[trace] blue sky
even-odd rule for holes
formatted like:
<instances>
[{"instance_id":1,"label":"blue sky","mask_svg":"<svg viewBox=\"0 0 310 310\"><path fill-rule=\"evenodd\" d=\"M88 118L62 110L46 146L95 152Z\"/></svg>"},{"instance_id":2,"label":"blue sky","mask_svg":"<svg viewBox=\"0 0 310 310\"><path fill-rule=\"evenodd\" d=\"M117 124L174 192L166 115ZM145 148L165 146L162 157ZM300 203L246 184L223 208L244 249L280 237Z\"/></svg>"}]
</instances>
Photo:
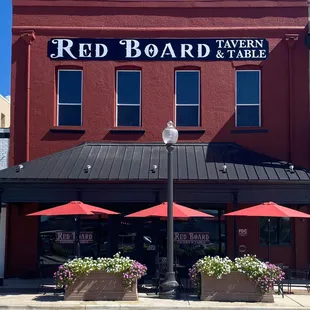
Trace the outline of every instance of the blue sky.
<instances>
[{"instance_id":1,"label":"blue sky","mask_svg":"<svg viewBox=\"0 0 310 310\"><path fill-rule=\"evenodd\" d=\"M1 0L0 11L0 30L1 28L0 37L0 94L4 96L10 95L10 81L11 59L11 27L12 17L11 0Z\"/></svg>"}]
</instances>

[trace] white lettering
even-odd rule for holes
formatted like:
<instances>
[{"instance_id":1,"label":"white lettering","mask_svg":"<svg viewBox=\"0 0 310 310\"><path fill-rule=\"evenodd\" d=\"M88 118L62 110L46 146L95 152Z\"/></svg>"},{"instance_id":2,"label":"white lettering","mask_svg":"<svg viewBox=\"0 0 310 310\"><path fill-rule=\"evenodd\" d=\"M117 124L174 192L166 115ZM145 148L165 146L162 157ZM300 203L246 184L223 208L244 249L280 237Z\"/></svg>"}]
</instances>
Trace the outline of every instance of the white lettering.
<instances>
[{"instance_id":1,"label":"white lettering","mask_svg":"<svg viewBox=\"0 0 310 310\"><path fill-rule=\"evenodd\" d=\"M252 40L248 40L247 43L248 43L247 46L249 48L255 48L254 43L254 41Z\"/></svg>"},{"instance_id":2,"label":"white lettering","mask_svg":"<svg viewBox=\"0 0 310 310\"><path fill-rule=\"evenodd\" d=\"M259 50L259 58L266 58L266 51L264 50Z\"/></svg>"},{"instance_id":3,"label":"white lettering","mask_svg":"<svg viewBox=\"0 0 310 310\"><path fill-rule=\"evenodd\" d=\"M181 44L181 58L186 58L186 57L185 53L186 54L192 58L194 58L194 57L191 52L191 51L193 48L194 47L190 44Z\"/></svg>"},{"instance_id":4,"label":"white lettering","mask_svg":"<svg viewBox=\"0 0 310 310\"><path fill-rule=\"evenodd\" d=\"M227 50L228 54L229 54L229 58L233 58L236 51L234 50Z\"/></svg>"},{"instance_id":5,"label":"white lettering","mask_svg":"<svg viewBox=\"0 0 310 310\"><path fill-rule=\"evenodd\" d=\"M207 57L210 53L210 49L208 45L204 44L198 44L198 58L203 58ZM203 48L204 50L204 55L203 52Z\"/></svg>"},{"instance_id":6,"label":"white lettering","mask_svg":"<svg viewBox=\"0 0 310 310\"><path fill-rule=\"evenodd\" d=\"M241 50L239 51L238 52L236 58L244 58Z\"/></svg>"},{"instance_id":7,"label":"white lettering","mask_svg":"<svg viewBox=\"0 0 310 310\"><path fill-rule=\"evenodd\" d=\"M155 57L158 53L158 47L154 44L149 44L145 47L144 51L147 57L151 58Z\"/></svg>"},{"instance_id":8,"label":"white lettering","mask_svg":"<svg viewBox=\"0 0 310 310\"><path fill-rule=\"evenodd\" d=\"M120 43L122 45L126 45L126 58L136 58L140 56L141 56L141 50L139 49L138 48L140 44L137 40L120 40L119 44ZM133 56L133 52L134 50L135 54Z\"/></svg>"},{"instance_id":9,"label":"white lettering","mask_svg":"<svg viewBox=\"0 0 310 310\"><path fill-rule=\"evenodd\" d=\"M64 55L63 52L65 51L71 58L76 59L78 59L72 54L71 49L72 45L73 47L73 41L68 39L53 39L52 42L53 44L57 44L57 56L56 54L52 54L49 56L53 59L61 58L65 56ZM64 46L64 43L67 43L67 46Z\"/></svg>"},{"instance_id":10,"label":"white lettering","mask_svg":"<svg viewBox=\"0 0 310 310\"><path fill-rule=\"evenodd\" d=\"M89 58L91 57L91 44L80 43L79 46L79 57L84 58L84 57Z\"/></svg>"},{"instance_id":11,"label":"white lettering","mask_svg":"<svg viewBox=\"0 0 310 310\"><path fill-rule=\"evenodd\" d=\"M172 46L171 43L167 43L165 46L165 47L160 57L163 58L167 55L167 56L171 56L172 58L176 58L176 56Z\"/></svg>"},{"instance_id":12,"label":"white lettering","mask_svg":"<svg viewBox=\"0 0 310 310\"><path fill-rule=\"evenodd\" d=\"M222 47L222 43L226 41L224 40L216 40L216 43L218 43L218 48L221 49Z\"/></svg>"},{"instance_id":13,"label":"white lettering","mask_svg":"<svg viewBox=\"0 0 310 310\"><path fill-rule=\"evenodd\" d=\"M228 39L227 41L226 39L224 46L224 48L231 48L231 46Z\"/></svg>"},{"instance_id":14,"label":"white lettering","mask_svg":"<svg viewBox=\"0 0 310 310\"><path fill-rule=\"evenodd\" d=\"M108 49L106 45L104 44L99 44L99 43L94 46L96 46L95 51L95 57L98 58L102 58L106 56L108 52Z\"/></svg>"},{"instance_id":15,"label":"white lettering","mask_svg":"<svg viewBox=\"0 0 310 310\"><path fill-rule=\"evenodd\" d=\"M239 42L240 46L240 48L247 48L248 47L246 43L248 41L244 40L240 40Z\"/></svg>"},{"instance_id":16,"label":"white lettering","mask_svg":"<svg viewBox=\"0 0 310 310\"><path fill-rule=\"evenodd\" d=\"M263 48L263 40L260 40L256 39L255 42L256 43L255 47L257 48L258 47Z\"/></svg>"}]
</instances>

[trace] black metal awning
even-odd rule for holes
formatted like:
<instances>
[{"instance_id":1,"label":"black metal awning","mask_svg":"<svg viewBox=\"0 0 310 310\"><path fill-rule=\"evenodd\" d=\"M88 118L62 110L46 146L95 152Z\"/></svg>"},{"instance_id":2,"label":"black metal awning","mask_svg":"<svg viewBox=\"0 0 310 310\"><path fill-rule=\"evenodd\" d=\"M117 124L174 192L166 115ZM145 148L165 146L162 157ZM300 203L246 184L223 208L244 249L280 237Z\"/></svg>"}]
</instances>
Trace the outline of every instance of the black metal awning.
<instances>
[{"instance_id":1,"label":"black metal awning","mask_svg":"<svg viewBox=\"0 0 310 310\"><path fill-rule=\"evenodd\" d=\"M48 182L86 180L97 181L110 181L114 180L125 181L155 181L167 179L167 150L163 144L111 143L86 143L81 145L15 166L0 171L0 181L5 182L16 182L20 183L38 181ZM296 167L290 169L290 164L252 151L233 143L185 144L179 143L173 152L174 164L174 179L181 181L290 181L310 181L310 170Z\"/></svg>"}]
</instances>

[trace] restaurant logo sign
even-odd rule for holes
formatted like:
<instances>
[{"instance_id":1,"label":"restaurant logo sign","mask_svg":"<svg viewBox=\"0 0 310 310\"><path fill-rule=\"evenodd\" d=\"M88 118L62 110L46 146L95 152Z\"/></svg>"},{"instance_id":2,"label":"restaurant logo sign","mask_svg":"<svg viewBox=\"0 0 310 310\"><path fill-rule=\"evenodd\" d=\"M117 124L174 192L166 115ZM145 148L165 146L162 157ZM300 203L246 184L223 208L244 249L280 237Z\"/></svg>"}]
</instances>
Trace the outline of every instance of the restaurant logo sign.
<instances>
[{"instance_id":1,"label":"restaurant logo sign","mask_svg":"<svg viewBox=\"0 0 310 310\"><path fill-rule=\"evenodd\" d=\"M73 244L75 240L75 232L57 232L56 235L56 242L64 244ZM80 237L79 239L81 244L88 244L93 242L93 233L91 232L80 232Z\"/></svg>"},{"instance_id":2,"label":"restaurant logo sign","mask_svg":"<svg viewBox=\"0 0 310 310\"><path fill-rule=\"evenodd\" d=\"M184 244L206 244L210 243L210 239L209 234L208 232L175 232L174 235L174 241L175 243Z\"/></svg>"},{"instance_id":3,"label":"restaurant logo sign","mask_svg":"<svg viewBox=\"0 0 310 310\"><path fill-rule=\"evenodd\" d=\"M247 237L247 229L239 229L238 232L239 236L245 237L246 235Z\"/></svg>"},{"instance_id":4,"label":"restaurant logo sign","mask_svg":"<svg viewBox=\"0 0 310 310\"><path fill-rule=\"evenodd\" d=\"M53 38L48 43L48 57L52 60L77 60L124 61L128 60L151 61L214 61L249 60L263 60L267 58L269 54L269 45L267 39L259 38L219 39L111 39Z\"/></svg>"}]
</instances>

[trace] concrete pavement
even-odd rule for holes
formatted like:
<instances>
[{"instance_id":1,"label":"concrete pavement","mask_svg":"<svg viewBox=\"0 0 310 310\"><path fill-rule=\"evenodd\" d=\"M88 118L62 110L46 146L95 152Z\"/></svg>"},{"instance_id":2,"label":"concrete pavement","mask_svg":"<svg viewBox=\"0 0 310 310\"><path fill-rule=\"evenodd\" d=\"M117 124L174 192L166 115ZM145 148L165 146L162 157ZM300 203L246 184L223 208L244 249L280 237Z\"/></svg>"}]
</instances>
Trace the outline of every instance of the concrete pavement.
<instances>
[{"instance_id":1,"label":"concrete pavement","mask_svg":"<svg viewBox=\"0 0 310 310\"><path fill-rule=\"evenodd\" d=\"M203 302L193 298L185 300L160 300L155 295L151 296L147 296L146 294L139 294L139 301L135 302L93 302L69 302L63 300L63 296L50 294L10 294L0 293L0 309L13 310L27 310L31 309L40 310L52 310L56 309L69 310L89 309L118 310L168 310L175 309L182 310L197 309L201 310L230 309L272 310L277 309L305 309L310 310L310 294L306 295L286 295L283 299L280 295L275 295L275 303L271 304L255 303L237 303Z\"/></svg>"}]
</instances>

